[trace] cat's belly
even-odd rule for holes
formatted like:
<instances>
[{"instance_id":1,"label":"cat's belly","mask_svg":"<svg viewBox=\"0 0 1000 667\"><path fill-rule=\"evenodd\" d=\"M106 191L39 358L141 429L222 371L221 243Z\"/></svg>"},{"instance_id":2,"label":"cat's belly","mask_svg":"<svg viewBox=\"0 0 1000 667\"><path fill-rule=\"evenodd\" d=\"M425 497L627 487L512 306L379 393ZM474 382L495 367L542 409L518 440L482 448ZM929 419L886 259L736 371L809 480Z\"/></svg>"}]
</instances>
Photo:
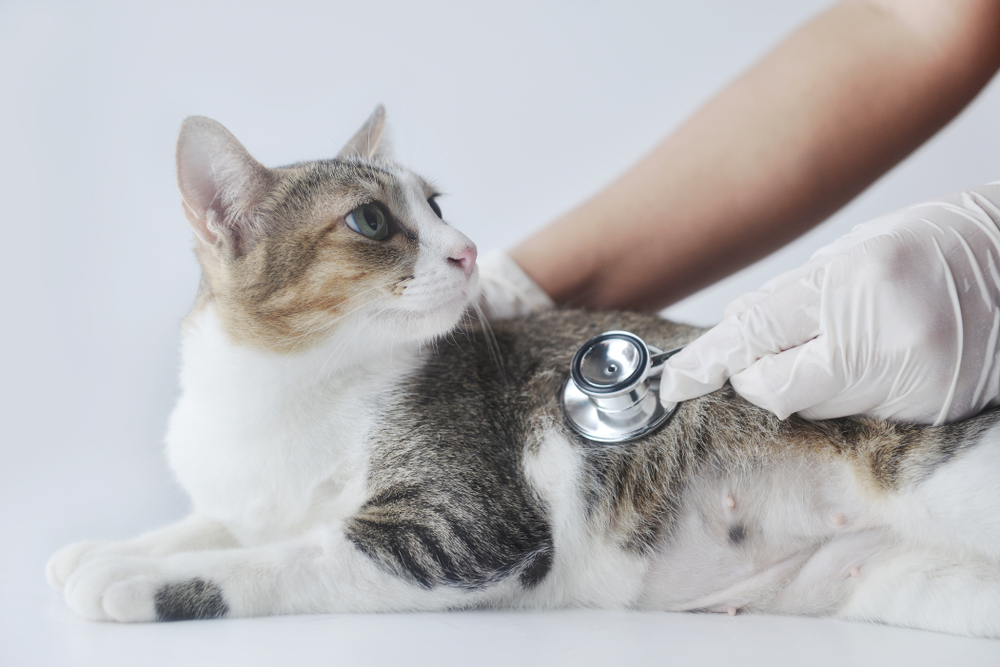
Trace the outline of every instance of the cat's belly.
<instances>
[{"instance_id":1,"label":"cat's belly","mask_svg":"<svg viewBox=\"0 0 1000 667\"><path fill-rule=\"evenodd\" d=\"M675 527L651 561L639 607L676 611L689 610L730 611L741 609L779 613L822 613L836 609L852 589L852 583L862 567L891 544L891 538L882 525L876 499L867 497L855 481L846 462L824 462L790 459L751 472L701 475L689 482Z\"/></svg>"}]
</instances>

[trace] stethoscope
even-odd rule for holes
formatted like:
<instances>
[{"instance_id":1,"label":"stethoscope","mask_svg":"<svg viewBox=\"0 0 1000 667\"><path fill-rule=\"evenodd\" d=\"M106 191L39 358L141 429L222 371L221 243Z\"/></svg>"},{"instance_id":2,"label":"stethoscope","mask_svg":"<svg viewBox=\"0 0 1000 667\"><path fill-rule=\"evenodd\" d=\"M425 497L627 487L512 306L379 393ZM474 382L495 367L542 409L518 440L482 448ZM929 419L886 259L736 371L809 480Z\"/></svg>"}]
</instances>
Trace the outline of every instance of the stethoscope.
<instances>
[{"instance_id":1,"label":"stethoscope","mask_svg":"<svg viewBox=\"0 0 1000 667\"><path fill-rule=\"evenodd\" d=\"M665 352L654 346L647 345L640 337L625 331L608 331L590 339L575 354L571 363L570 376L565 384L560 401L565 418L571 427L585 438L599 442L623 442L648 434L663 424L676 411L677 403L662 405L659 396L660 377L665 361L684 348L678 348Z\"/></svg>"}]
</instances>

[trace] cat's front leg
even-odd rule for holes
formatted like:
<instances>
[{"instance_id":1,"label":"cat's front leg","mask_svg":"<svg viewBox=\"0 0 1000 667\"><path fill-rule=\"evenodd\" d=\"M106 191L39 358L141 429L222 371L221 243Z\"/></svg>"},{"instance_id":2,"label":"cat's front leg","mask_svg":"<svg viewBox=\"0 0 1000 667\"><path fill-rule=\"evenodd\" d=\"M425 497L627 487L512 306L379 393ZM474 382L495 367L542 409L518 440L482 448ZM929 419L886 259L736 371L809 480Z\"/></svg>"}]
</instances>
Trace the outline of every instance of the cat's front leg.
<instances>
[{"instance_id":1,"label":"cat's front leg","mask_svg":"<svg viewBox=\"0 0 1000 667\"><path fill-rule=\"evenodd\" d=\"M470 591L448 586L423 586L388 572L355 547L343 534L319 531L299 540L249 548L181 553L159 557L114 556L90 560L75 571L66 582L66 602L77 612L90 619L128 622L351 611L364 612L443 609L483 602L504 586Z\"/></svg>"},{"instance_id":2,"label":"cat's front leg","mask_svg":"<svg viewBox=\"0 0 1000 667\"><path fill-rule=\"evenodd\" d=\"M135 556L161 556L180 552L232 548L239 546L238 542L222 524L199 515L193 514L178 522L157 530L147 532L131 540L123 541L90 541L73 543L57 551L49 560L46 567L46 575L50 585L61 591L69 577L83 564L96 558Z\"/></svg>"}]
</instances>

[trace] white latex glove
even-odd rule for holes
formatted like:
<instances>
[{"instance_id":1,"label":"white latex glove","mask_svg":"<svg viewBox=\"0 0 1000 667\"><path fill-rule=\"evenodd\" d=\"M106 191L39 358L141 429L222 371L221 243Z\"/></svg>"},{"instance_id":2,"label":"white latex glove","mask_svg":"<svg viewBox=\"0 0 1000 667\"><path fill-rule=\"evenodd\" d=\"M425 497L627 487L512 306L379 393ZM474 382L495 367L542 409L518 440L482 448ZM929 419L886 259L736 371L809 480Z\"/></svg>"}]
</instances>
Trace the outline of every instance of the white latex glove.
<instances>
[{"instance_id":1,"label":"white latex glove","mask_svg":"<svg viewBox=\"0 0 1000 667\"><path fill-rule=\"evenodd\" d=\"M795 412L814 420L863 413L892 420L939 424L959 420L1000 403L1000 265L1000 181L900 210L855 227L851 233L817 252L806 265L778 277L727 306L725 319L667 362L661 388L664 403L685 400L713 391L729 380L740 395L784 418Z\"/></svg>"},{"instance_id":2,"label":"white latex glove","mask_svg":"<svg viewBox=\"0 0 1000 667\"><path fill-rule=\"evenodd\" d=\"M494 250L481 257L478 261L480 276L480 294L478 303L487 319L502 319L550 309L554 307L554 301L502 250Z\"/></svg>"}]
</instances>

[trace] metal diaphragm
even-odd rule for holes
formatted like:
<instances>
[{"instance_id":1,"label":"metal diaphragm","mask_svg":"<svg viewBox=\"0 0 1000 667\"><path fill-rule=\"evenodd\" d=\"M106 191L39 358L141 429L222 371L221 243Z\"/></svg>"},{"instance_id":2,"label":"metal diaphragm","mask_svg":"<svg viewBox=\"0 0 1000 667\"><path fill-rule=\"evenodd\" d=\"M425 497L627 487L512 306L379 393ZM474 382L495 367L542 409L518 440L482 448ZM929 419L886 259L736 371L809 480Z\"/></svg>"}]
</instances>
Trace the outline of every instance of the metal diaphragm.
<instances>
[{"instance_id":1,"label":"metal diaphragm","mask_svg":"<svg viewBox=\"0 0 1000 667\"><path fill-rule=\"evenodd\" d=\"M659 373L667 356L659 348L647 346L641 338L627 331L608 331L592 338L577 351L571 363L570 376L563 388L561 403L564 414L570 426L587 439L599 442L623 442L649 433L664 423L676 409L676 403L664 407L659 400ZM654 367L651 363L651 354L658 358Z\"/></svg>"}]
</instances>

